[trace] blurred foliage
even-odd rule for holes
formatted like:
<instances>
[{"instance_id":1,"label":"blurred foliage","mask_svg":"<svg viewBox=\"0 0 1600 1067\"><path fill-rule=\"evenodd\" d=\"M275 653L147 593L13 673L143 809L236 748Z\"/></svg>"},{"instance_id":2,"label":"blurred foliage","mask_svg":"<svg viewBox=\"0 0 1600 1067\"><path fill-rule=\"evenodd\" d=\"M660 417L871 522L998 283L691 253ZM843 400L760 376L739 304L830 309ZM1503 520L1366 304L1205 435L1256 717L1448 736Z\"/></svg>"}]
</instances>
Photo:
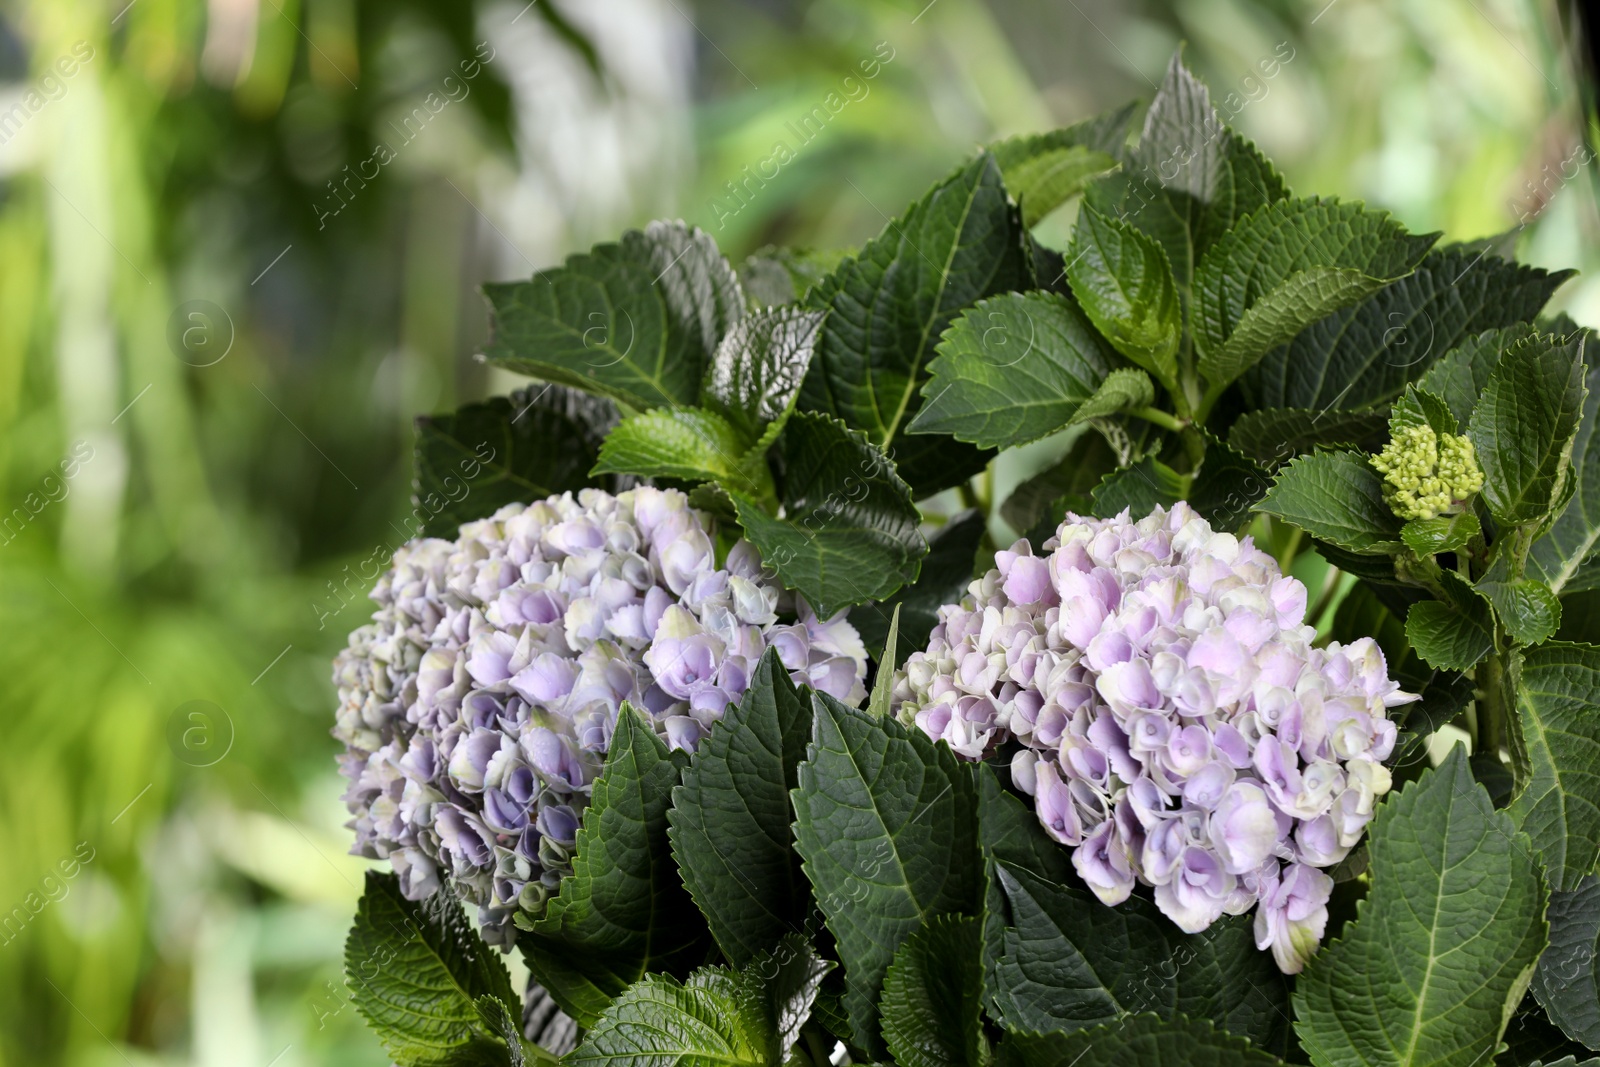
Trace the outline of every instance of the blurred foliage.
<instances>
[{"instance_id":1,"label":"blurred foliage","mask_svg":"<svg viewBox=\"0 0 1600 1067\"><path fill-rule=\"evenodd\" d=\"M679 215L706 228L735 257L775 241L830 249L856 246L978 143L1059 124L1144 95L1180 39L1238 128L1279 161L1294 190L1363 198L1394 210L1410 228L1469 238L1512 231L1524 259L1586 271L1552 306L1600 325L1593 165L1571 163L1586 131L1565 31L1553 6L1526 0L1147 1L990 0L623 0L477 4L445 0L14 0L0 11L0 498L12 524L0 528L0 649L10 742L0 750L0 917L0 972L0 1064L382 1064L382 1054L344 1002L338 960L362 865L344 854L327 662L365 612L357 562L407 536L410 419L507 386L469 358L484 330L479 282L522 275L651 216ZM1048 441L991 474L979 489L993 501L1051 456ZM1304 552L1295 571L1319 586L1328 568ZM177 711L197 699L222 709L207 721ZM62 461L93 451L66 479Z\"/></svg>"}]
</instances>

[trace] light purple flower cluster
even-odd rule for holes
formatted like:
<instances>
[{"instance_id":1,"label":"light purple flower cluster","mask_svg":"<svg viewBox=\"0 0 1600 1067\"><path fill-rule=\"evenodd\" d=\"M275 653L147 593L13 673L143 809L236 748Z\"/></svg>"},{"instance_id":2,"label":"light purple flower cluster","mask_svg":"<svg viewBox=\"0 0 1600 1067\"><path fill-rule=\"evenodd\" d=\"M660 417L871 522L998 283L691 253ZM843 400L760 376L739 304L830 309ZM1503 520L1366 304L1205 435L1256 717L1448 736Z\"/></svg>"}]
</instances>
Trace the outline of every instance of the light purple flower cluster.
<instances>
[{"instance_id":1,"label":"light purple flower cluster","mask_svg":"<svg viewBox=\"0 0 1600 1067\"><path fill-rule=\"evenodd\" d=\"M1156 905L1183 930L1197 933L1222 916L1256 908L1255 938L1286 973L1297 973L1321 942L1333 880L1325 873L1356 845L1391 779L1383 764L1397 738L1386 709L1416 699L1388 678L1383 653L1371 639L1314 648L1315 630L1304 624L1307 590L1250 541L1215 531L1184 502L1137 521L1083 519L1070 514L1039 557L1024 540L996 554L996 568L972 583L962 604L942 607L927 649L911 655L893 691L896 715L971 760L983 759L1014 740L1011 781L1031 797L1045 831L1073 850L1073 864L1085 883L1108 905L1124 902L1138 881L1154 887Z\"/></svg>"},{"instance_id":2,"label":"light purple flower cluster","mask_svg":"<svg viewBox=\"0 0 1600 1067\"><path fill-rule=\"evenodd\" d=\"M595 489L501 509L492 518L463 525L458 540L420 539L403 546L371 595L378 605L372 623L355 631L333 667L340 703L334 735L348 746L341 760L357 855L390 860L408 898L425 898L448 877L462 898L477 904L487 938L503 945L538 914L570 868L575 836L623 700L644 712L670 747L691 750L730 702L739 701L764 651L772 645L795 681L854 704L863 700L866 656L861 639L842 614L825 622L764 577L758 553L747 541L734 545L721 569L704 519L681 492L644 487L613 496ZM778 613L790 607L798 621L781 623Z\"/></svg>"}]
</instances>

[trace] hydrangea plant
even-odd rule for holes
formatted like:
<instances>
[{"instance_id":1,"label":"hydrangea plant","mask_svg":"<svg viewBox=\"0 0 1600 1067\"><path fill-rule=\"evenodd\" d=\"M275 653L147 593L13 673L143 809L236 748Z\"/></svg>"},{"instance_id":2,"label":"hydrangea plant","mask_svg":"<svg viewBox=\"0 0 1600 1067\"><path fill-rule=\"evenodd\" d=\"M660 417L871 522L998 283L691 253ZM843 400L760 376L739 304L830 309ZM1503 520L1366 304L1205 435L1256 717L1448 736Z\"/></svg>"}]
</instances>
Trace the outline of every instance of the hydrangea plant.
<instances>
[{"instance_id":1,"label":"hydrangea plant","mask_svg":"<svg viewBox=\"0 0 1600 1067\"><path fill-rule=\"evenodd\" d=\"M1360 204L1294 196L1261 152L1222 123L1178 56L1134 133L1134 106L1068 128L987 145L858 249L841 255L769 248L735 267L699 229L658 221L519 283L490 285L490 363L537 379L524 391L418 420L416 506L427 523L377 583L374 614L335 666L355 852L376 859L345 951L352 999L399 1065L485 1064L1016 1067L1117 1064L1533 1065L1600 1048L1600 450L1594 443L1600 388L1585 329L1541 312L1566 275L1517 264L1500 241L1444 245ZM1065 248L1043 240L1045 218L1071 220ZM526 964L528 989L513 989L503 952ZM998 498L1023 456L1035 472Z\"/></svg>"}]
</instances>

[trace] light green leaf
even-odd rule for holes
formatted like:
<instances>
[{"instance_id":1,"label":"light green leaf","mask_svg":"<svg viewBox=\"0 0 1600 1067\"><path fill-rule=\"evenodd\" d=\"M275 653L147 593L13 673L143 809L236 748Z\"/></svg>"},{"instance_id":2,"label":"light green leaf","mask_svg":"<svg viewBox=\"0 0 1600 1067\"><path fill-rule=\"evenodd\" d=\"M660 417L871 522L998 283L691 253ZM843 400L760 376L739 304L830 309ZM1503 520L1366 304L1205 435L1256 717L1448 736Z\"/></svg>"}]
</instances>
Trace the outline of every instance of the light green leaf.
<instances>
[{"instance_id":1,"label":"light green leaf","mask_svg":"<svg viewBox=\"0 0 1600 1067\"><path fill-rule=\"evenodd\" d=\"M811 360L824 313L792 307L760 309L734 325L716 349L701 386L701 406L720 413L747 443L754 443L774 424L781 424L789 416Z\"/></svg>"},{"instance_id":2,"label":"light green leaf","mask_svg":"<svg viewBox=\"0 0 1600 1067\"><path fill-rule=\"evenodd\" d=\"M781 1067L788 1058L830 964L819 959L806 942L793 937L740 973L714 966L698 969L682 984L667 974L650 974L624 991L591 1028L581 1044L562 1061L571 1067Z\"/></svg>"},{"instance_id":3,"label":"light green leaf","mask_svg":"<svg viewBox=\"0 0 1600 1067\"><path fill-rule=\"evenodd\" d=\"M613 489L609 479L594 479L589 475L605 435L617 422L617 410L610 401L556 385L536 384L502 397L464 406L452 414L419 416L416 421L414 514L426 516L421 535L454 539L463 523L486 517L508 503L530 501L599 483Z\"/></svg>"},{"instance_id":4,"label":"light green leaf","mask_svg":"<svg viewBox=\"0 0 1600 1067\"><path fill-rule=\"evenodd\" d=\"M960 316L939 343L938 355L931 364L924 403L908 430L912 433L946 433L983 447L1008 447L1047 436L1065 427L1084 403L1090 400L1117 360L1078 306L1066 297L1037 290L1029 293L1009 293L980 302Z\"/></svg>"},{"instance_id":5,"label":"light green leaf","mask_svg":"<svg viewBox=\"0 0 1600 1067\"><path fill-rule=\"evenodd\" d=\"M1202 1021L1177 1017L1164 1021L1148 1015L1134 1015L1109 1024L1068 1034L1009 1033L1001 1044L996 1067L1274 1067L1283 1061Z\"/></svg>"},{"instance_id":6,"label":"light green leaf","mask_svg":"<svg viewBox=\"0 0 1600 1067\"><path fill-rule=\"evenodd\" d=\"M520 1013L504 964L485 945L466 916L459 901L446 890L421 901L406 900L393 873L367 872L364 892L345 945L345 970L356 1010L376 1034L390 1056L405 1067L443 1067L456 1064L489 1067L505 1063L509 1051L499 1036L484 1023L474 999L485 995Z\"/></svg>"},{"instance_id":7,"label":"light green leaf","mask_svg":"<svg viewBox=\"0 0 1600 1067\"><path fill-rule=\"evenodd\" d=\"M984 297L1021 288L1030 273L1020 220L1008 199L995 158L985 152L932 190L809 293L808 306L829 311L801 392L801 409L838 416L876 445L887 446L915 413L936 343L957 314Z\"/></svg>"},{"instance_id":8,"label":"light green leaf","mask_svg":"<svg viewBox=\"0 0 1600 1067\"><path fill-rule=\"evenodd\" d=\"M1204 458L1187 493L1187 498L1193 507L1218 530L1238 530L1250 521L1252 508L1260 501L1272 484L1272 476L1249 459L1203 431L1207 444Z\"/></svg>"},{"instance_id":9,"label":"light green leaf","mask_svg":"<svg viewBox=\"0 0 1600 1067\"><path fill-rule=\"evenodd\" d=\"M1116 156L1121 149L1135 105L1129 104L1114 112L1049 133L1018 136L988 146L1001 171L1006 186L1021 207L1023 225L1030 229L1087 186L1089 181L1118 167Z\"/></svg>"},{"instance_id":10,"label":"light green leaf","mask_svg":"<svg viewBox=\"0 0 1600 1067\"><path fill-rule=\"evenodd\" d=\"M1443 763L1383 802L1368 835L1372 888L1339 939L1323 947L1299 978L1294 996L1296 1027L1303 1046L1316 1067L1363 1065L1479 1067L1492 1056L1509 1019L1522 998L1547 938L1544 912L1548 894L1526 844L1505 812L1496 812L1483 788L1473 781L1463 748L1457 745Z\"/></svg>"},{"instance_id":11,"label":"light green leaf","mask_svg":"<svg viewBox=\"0 0 1600 1067\"><path fill-rule=\"evenodd\" d=\"M934 916L945 913L974 914L979 903L979 874L972 779L945 745L936 746L919 730L908 730L891 719L874 719L820 694L813 697L814 735L794 796L796 845L845 969L845 1004L856 1044L871 1055L882 1056L878 1019L878 997L889 965L901 943Z\"/></svg>"},{"instance_id":12,"label":"light green leaf","mask_svg":"<svg viewBox=\"0 0 1600 1067\"><path fill-rule=\"evenodd\" d=\"M625 704L619 714L602 774L593 785L591 801L577 835L573 869L530 932L519 933L518 942L536 979L581 1026L592 1027L611 999L650 971L679 969L704 956L708 942L705 925L679 878L667 837L667 807L680 773L663 743L632 707Z\"/></svg>"},{"instance_id":13,"label":"light green leaf","mask_svg":"<svg viewBox=\"0 0 1600 1067\"><path fill-rule=\"evenodd\" d=\"M1357 553L1387 553L1399 549L1401 521L1392 514L1383 498L1382 481L1365 456L1351 451L1317 452L1291 461L1279 474L1275 483L1257 509L1285 520L1317 538Z\"/></svg>"},{"instance_id":14,"label":"light green leaf","mask_svg":"<svg viewBox=\"0 0 1600 1067\"><path fill-rule=\"evenodd\" d=\"M707 234L678 222L657 222L569 259L563 267L538 273L529 282L488 284L483 288L492 308L492 336L485 353L490 362L509 369L612 398L637 409L692 403L697 399L702 370L727 329L744 315L744 299L736 276Z\"/></svg>"},{"instance_id":15,"label":"light green leaf","mask_svg":"<svg viewBox=\"0 0 1600 1067\"><path fill-rule=\"evenodd\" d=\"M1411 272L1438 235L1411 236L1386 213L1328 200L1282 200L1256 211L1218 241L1196 271L1191 322L1201 354L1198 365L1215 391L1235 379L1271 348L1290 340L1305 326Z\"/></svg>"},{"instance_id":16,"label":"light green leaf","mask_svg":"<svg viewBox=\"0 0 1600 1067\"><path fill-rule=\"evenodd\" d=\"M1441 601L1427 600L1413 604L1406 615L1406 637L1411 647L1423 660L1436 669L1467 670L1483 660L1493 648L1493 637L1486 608L1480 612L1463 612Z\"/></svg>"},{"instance_id":17,"label":"light green leaf","mask_svg":"<svg viewBox=\"0 0 1600 1067\"><path fill-rule=\"evenodd\" d=\"M1547 532L1533 544L1528 559L1529 573L1546 581L1558 594L1571 585L1586 561L1593 559L1600 546L1600 436L1595 432L1600 423L1600 362L1590 358L1596 365L1586 371L1587 395L1573 444L1571 461L1575 487L1571 501Z\"/></svg>"},{"instance_id":18,"label":"light green leaf","mask_svg":"<svg viewBox=\"0 0 1600 1067\"><path fill-rule=\"evenodd\" d=\"M1362 451L1376 452L1387 440L1387 419L1382 413L1361 411L1289 409L1268 409L1246 412L1237 419L1229 430L1229 444L1241 453L1275 468L1298 456L1322 447L1351 446Z\"/></svg>"},{"instance_id":19,"label":"light green leaf","mask_svg":"<svg viewBox=\"0 0 1600 1067\"><path fill-rule=\"evenodd\" d=\"M885 598L916 577L928 545L918 530L920 515L892 462L861 435L826 415L799 411L789 420L782 442L785 465L782 518L773 518L753 499L733 493L738 516L747 536L786 586L803 594L823 619L850 605Z\"/></svg>"},{"instance_id":20,"label":"light green leaf","mask_svg":"<svg viewBox=\"0 0 1600 1067\"><path fill-rule=\"evenodd\" d=\"M762 656L742 700L710 728L673 793L668 835L682 881L704 916L720 948L735 966L746 966L788 932L802 928L811 911L811 894L791 845L789 791L797 784L797 768L811 734L811 710L772 649Z\"/></svg>"},{"instance_id":21,"label":"light green leaf","mask_svg":"<svg viewBox=\"0 0 1600 1067\"><path fill-rule=\"evenodd\" d=\"M1591 1049L1600 1049L1600 880L1589 874L1572 891L1552 891L1547 916L1550 927L1550 944L1540 959L1532 984L1532 991L1551 1019L1567 1036Z\"/></svg>"},{"instance_id":22,"label":"light green leaf","mask_svg":"<svg viewBox=\"0 0 1600 1067\"><path fill-rule=\"evenodd\" d=\"M1513 761L1518 787L1507 812L1529 836L1541 856L1553 887L1571 891L1600 862L1600 718L1594 711L1600 700L1600 649L1590 645L1551 643L1524 652L1519 670L1512 673L1512 694L1518 711L1512 722Z\"/></svg>"},{"instance_id":23,"label":"light green leaf","mask_svg":"<svg viewBox=\"0 0 1600 1067\"><path fill-rule=\"evenodd\" d=\"M1519 322L1502 328L1489 330L1467 337L1433 364L1419 383L1422 388L1442 398L1449 406L1459 426L1469 425L1477 403L1504 351L1536 335L1534 324Z\"/></svg>"},{"instance_id":24,"label":"light green leaf","mask_svg":"<svg viewBox=\"0 0 1600 1067\"><path fill-rule=\"evenodd\" d=\"M1072 290L1084 311L1101 334L1124 356L1157 376L1171 388L1177 388L1177 352L1183 325L1177 290L1164 251L1156 241L1126 222L1102 215L1086 204L1080 211L1066 268Z\"/></svg>"},{"instance_id":25,"label":"light green leaf","mask_svg":"<svg viewBox=\"0 0 1600 1067\"><path fill-rule=\"evenodd\" d=\"M1473 414L1469 432L1485 479L1481 495L1498 521L1510 526L1534 523L1544 519L1563 495L1571 476L1571 455L1585 400L1583 353L1586 334L1581 333L1564 340L1536 335L1505 350Z\"/></svg>"},{"instance_id":26,"label":"light green leaf","mask_svg":"<svg viewBox=\"0 0 1600 1067\"><path fill-rule=\"evenodd\" d=\"M1470 510L1453 515L1443 515L1428 519L1416 519L1406 522L1401 531L1402 540L1411 551L1419 557L1425 557L1441 553L1454 552L1464 547L1474 538L1481 534L1481 525L1475 513Z\"/></svg>"},{"instance_id":27,"label":"light green leaf","mask_svg":"<svg viewBox=\"0 0 1600 1067\"><path fill-rule=\"evenodd\" d=\"M1433 430L1436 435L1453 434L1458 432L1457 421L1446 401L1424 388L1412 384L1392 407L1389 424L1390 437L1394 436L1402 429L1425 426Z\"/></svg>"},{"instance_id":28,"label":"light green leaf","mask_svg":"<svg viewBox=\"0 0 1600 1067\"><path fill-rule=\"evenodd\" d=\"M1167 507L1185 497L1189 480L1158 460L1147 457L1131 465L1112 472L1093 489L1091 496L1093 512L1098 517L1113 518L1126 509L1136 522L1158 506Z\"/></svg>"},{"instance_id":29,"label":"light green leaf","mask_svg":"<svg viewBox=\"0 0 1600 1067\"><path fill-rule=\"evenodd\" d=\"M1506 566L1501 558L1475 586L1490 603L1505 630L1518 644L1533 645L1545 641L1559 630L1561 617L1561 602L1546 584L1534 578L1511 579L1505 576Z\"/></svg>"},{"instance_id":30,"label":"light green leaf","mask_svg":"<svg viewBox=\"0 0 1600 1067\"><path fill-rule=\"evenodd\" d=\"M1153 404L1155 399L1154 383L1144 371L1132 368L1118 368L1109 373L1092 396L1079 407L1070 422L1080 423L1092 418L1114 415Z\"/></svg>"},{"instance_id":31,"label":"light green leaf","mask_svg":"<svg viewBox=\"0 0 1600 1067\"><path fill-rule=\"evenodd\" d=\"M889 713L894 685L894 678L898 664L897 657L897 642L901 605L896 603L894 609L882 654L878 657L877 674L868 705L868 712L875 717L881 718Z\"/></svg>"},{"instance_id":32,"label":"light green leaf","mask_svg":"<svg viewBox=\"0 0 1600 1067\"><path fill-rule=\"evenodd\" d=\"M755 448L718 413L701 408L663 408L630 416L609 433L602 446L593 473L616 473L675 478L693 482L715 481L730 491L747 494L760 500L773 499L775 495L763 449Z\"/></svg>"},{"instance_id":33,"label":"light green leaf","mask_svg":"<svg viewBox=\"0 0 1600 1067\"><path fill-rule=\"evenodd\" d=\"M1242 390L1255 409L1300 408L1319 412L1387 405L1408 383L1424 377L1430 389L1455 404L1455 397L1435 381L1431 368L1446 361L1439 358L1484 331L1532 320L1571 271L1551 273L1486 254L1476 247L1456 245L1432 249L1414 271L1353 306L1330 314L1307 327L1292 342L1274 349L1240 379ZM1475 403L1488 370L1467 399ZM1457 410L1458 421L1466 425L1468 411Z\"/></svg>"},{"instance_id":34,"label":"light green leaf","mask_svg":"<svg viewBox=\"0 0 1600 1067\"><path fill-rule=\"evenodd\" d=\"M978 919L955 916L940 916L902 942L885 977L881 1007L884 1042L898 1067L984 1067L990 1057L982 1020L982 995L981 935Z\"/></svg>"}]
</instances>

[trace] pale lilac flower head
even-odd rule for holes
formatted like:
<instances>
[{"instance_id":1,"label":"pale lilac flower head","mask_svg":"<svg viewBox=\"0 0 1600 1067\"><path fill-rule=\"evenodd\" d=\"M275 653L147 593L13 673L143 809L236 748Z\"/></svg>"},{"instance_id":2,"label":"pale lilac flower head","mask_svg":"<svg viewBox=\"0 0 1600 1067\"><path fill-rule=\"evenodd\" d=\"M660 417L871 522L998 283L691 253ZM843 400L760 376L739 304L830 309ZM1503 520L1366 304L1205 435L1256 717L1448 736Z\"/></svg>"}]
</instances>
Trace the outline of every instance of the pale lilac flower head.
<instances>
[{"instance_id":1,"label":"pale lilac flower head","mask_svg":"<svg viewBox=\"0 0 1600 1067\"><path fill-rule=\"evenodd\" d=\"M1197 933L1224 915L1256 910L1256 938L1287 974L1300 971L1323 935L1332 880L1322 869L1338 864L1359 840L1391 780L1385 764L1397 737L1387 709L1415 699L1390 679L1382 652L1372 639L1314 647L1315 630L1304 623L1307 590L1246 538L1215 531L1184 502L1132 522L1127 511L1110 521L1069 516L1037 557L1026 540L996 554L994 569L972 583L962 603L942 607L927 649L912 654L897 677L892 701L896 716L973 761L1001 752L1016 788L1031 796L1044 831L1072 850L1074 867L1087 886L1109 905L1124 902L1138 883L1154 887L1155 902L1182 930Z\"/></svg>"},{"instance_id":2,"label":"pale lilac flower head","mask_svg":"<svg viewBox=\"0 0 1600 1067\"><path fill-rule=\"evenodd\" d=\"M773 645L794 680L855 705L865 697L866 649L843 615L820 621L802 599L786 595L764 572L755 547L741 541L720 569L706 521L679 491L642 487L614 496L595 489L501 509L488 519L465 524L457 540L423 539L403 545L371 594L379 609L334 662L340 705L334 735L347 745L341 760L357 855L390 860L407 895L419 900L447 881L478 910L487 938L510 944L516 925L537 917L570 868L575 836L624 700L641 710L670 748L692 750L730 703L741 699L766 648Z\"/></svg>"}]
</instances>

